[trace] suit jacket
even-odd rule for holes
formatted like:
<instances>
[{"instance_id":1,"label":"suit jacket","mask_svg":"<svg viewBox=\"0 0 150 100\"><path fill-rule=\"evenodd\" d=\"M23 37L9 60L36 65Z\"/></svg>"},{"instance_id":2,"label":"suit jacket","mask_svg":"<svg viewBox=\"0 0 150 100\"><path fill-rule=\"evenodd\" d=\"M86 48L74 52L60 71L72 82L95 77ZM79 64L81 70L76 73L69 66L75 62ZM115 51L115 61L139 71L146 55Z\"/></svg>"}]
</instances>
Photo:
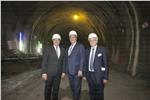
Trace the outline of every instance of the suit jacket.
<instances>
[{"instance_id":1,"label":"suit jacket","mask_svg":"<svg viewBox=\"0 0 150 100\"><path fill-rule=\"evenodd\" d=\"M59 74L59 76L62 72L63 66L63 61L65 52L64 48L60 47L60 56L58 59L54 46L49 46L49 47L45 49L43 56L42 67L42 73L47 73L49 77L50 76L53 76L57 74Z\"/></svg>"},{"instance_id":2,"label":"suit jacket","mask_svg":"<svg viewBox=\"0 0 150 100\"><path fill-rule=\"evenodd\" d=\"M73 49L70 55L71 56L68 56L68 52L69 48L66 49L65 59L64 63L65 61L64 66L64 70L65 68L64 72L65 72L72 75L76 75L79 69L80 70L82 71L83 69L84 64L85 60L85 49L83 45L78 43L77 42Z\"/></svg>"},{"instance_id":3,"label":"suit jacket","mask_svg":"<svg viewBox=\"0 0 150 100\"><path fill-rule=\"evenodd\" d=\"M94 68L94 72L92 72L94 75L95 73L96 79L99 83L100 81L105 79L108 80L108 67L107 62L106 49L103 47L97 46L97 47L94 60L93 64ZM89 73L89 59L90 53L90 49L87 49L86 52L86 65L84 69L84 74L87 78L88 80L88 76L90 72L91 73L90 71Z\"/></svg>"}]
</instances>

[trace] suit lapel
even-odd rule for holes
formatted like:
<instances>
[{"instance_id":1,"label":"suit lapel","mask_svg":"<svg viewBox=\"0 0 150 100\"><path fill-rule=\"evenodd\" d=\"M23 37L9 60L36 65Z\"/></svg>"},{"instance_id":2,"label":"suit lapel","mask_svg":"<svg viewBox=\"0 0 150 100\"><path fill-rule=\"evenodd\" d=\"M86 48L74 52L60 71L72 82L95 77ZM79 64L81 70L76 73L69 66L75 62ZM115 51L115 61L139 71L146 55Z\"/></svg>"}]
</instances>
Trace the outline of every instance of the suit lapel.
<instances>
[{"instance_id":1,"label":"suit lapel","mask_svg":"<svg viewBox=\"0 0 150 100\"><path fill-rule=\"evenodd\" d=\"M67 57L68 55L69 47L67 47L66 52Z\"/></svg>"},{"instance_id":2,"label":"suit lapel","mask_svg":"<svg viewBox=\"0 0 150 100\"><path fill-rule=\"evenodd\" d=\"M94 59L93 65L95 63L96 59L97 56L99 51L99 47L97 46Z\"/></svg>"},{"instance_id":3,"label":"suit lapel","mask_svg":"<svg viewBox=\"0 0 150 100\"><path fill-rule=\"evenodd\" d=\"M90 57L90 49L88 49L87 53L88 61Z\"/></svg>"},{"instance_id":4,"label":"suit lapel","mask_svg":"<svg viewBox=\"0 0 150 100\"><path fill-rule=\"evenodd\" d=\"M62 56L62 47L58 46L60 47L60 55L59 60Z\"/></svg>"}]
</instances>

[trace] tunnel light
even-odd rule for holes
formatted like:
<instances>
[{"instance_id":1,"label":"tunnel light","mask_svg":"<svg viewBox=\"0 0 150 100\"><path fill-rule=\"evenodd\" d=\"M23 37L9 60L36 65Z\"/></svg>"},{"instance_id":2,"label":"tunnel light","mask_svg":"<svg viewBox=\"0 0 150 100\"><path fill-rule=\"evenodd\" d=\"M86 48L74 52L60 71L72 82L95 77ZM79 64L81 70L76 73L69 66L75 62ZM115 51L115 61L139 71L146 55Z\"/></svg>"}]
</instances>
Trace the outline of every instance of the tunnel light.
<instances>
[{"instance_id":1,"label":"tunnel light","mask_svg":"<svg viewBox=\"0 0 150 100\"><path fill-rule=\"evenodd\" d=\"M42 42L41 44L39 40L38 42L37 47L37 52L38 54L42 54Z\"/></svg>"},{"instance_id":2,"label":"tunnel light","mask_svg":"<svg viewBox=\"0 0 150 100\"><path fill-rule=\"evenodd\" d=\"M23 52L24 51L23 38L23 33L21 31L19 34L19 50Z\"/></svg>"},{"instance_id":3,"label":"tunnel light","mask_svg":"<svg viewBox=\"0 0 150 100\"><path fill-rule=\"evenodd\" d=\"M79 18L79 17L76 13L74 16L73 14L73 19L76 20L80 19Z\"/></svg>"},{"instance_id":4,"label":"tunnel light","mask_svg":"<svg viewBox=\"0 0 150 100\"><path fill-rule=\"evenodd\" d=\"M85 14L81 12L78 12L72 15L72 19L75 21L85 21L87 17L86 14Z\"/></svg>"}]
</instances>

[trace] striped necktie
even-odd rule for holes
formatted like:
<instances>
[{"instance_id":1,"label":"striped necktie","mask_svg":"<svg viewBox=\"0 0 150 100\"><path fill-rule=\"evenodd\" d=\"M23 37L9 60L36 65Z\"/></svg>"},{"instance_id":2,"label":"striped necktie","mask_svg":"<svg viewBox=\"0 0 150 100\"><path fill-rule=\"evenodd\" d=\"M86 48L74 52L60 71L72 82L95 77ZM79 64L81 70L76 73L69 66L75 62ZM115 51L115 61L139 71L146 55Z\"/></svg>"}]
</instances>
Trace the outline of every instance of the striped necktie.
<instances>
[{"instance_id":1,"label":"striped necktie","mask_svg":"<svg viewBox=\"0 0 150 100\"><path fill-rule=\"evenodd\" d=\"M71 53L73 48L73 45L71 45L69 49L68 55L69 57Z\"/></svg>"},{"instance_id":2,"label":"striped necktie","mask_svg":"<svg viewBox=\"0 0 150 100\"><path fill-rule=\"evenodd\" d=\"M90 67L89 65L91 71L94 71L93 63L94 61L94 48L92 48L92 51L90 59L90 65L89 63Z\"/></svg>"}]
</instances>

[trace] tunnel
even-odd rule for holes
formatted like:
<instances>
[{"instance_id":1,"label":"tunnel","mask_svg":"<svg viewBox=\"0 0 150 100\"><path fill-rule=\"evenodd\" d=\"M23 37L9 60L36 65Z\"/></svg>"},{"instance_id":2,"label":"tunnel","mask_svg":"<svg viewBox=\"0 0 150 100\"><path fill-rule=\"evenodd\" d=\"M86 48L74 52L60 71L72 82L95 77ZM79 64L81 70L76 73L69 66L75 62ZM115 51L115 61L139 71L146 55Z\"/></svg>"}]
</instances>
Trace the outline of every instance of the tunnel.
<instances>
[{"instance_id":1,"label":"tunnel","mask_svg":"<svg viewBox=\"0 0 150 100\"><path fill-rule=\"evenodd\" d=\"M149 8L150 2L127 2L129 1L121 2L114 2L110 1L106 2L103 1L99 2L74 2L72 1L68 2L1 2L2 8L2 29L1 33L2 37L2 58L4 58L8 55L6 51L11 51L19 47L15 43L16 48L9 48L8 41L17 41L19 32L23 32L25 37L24 40L24 54L35 54L36 52L35 48L38 41L44 45L42 49L51 43L51 36L55 33L59 33L62 37L61 44L66 48L69 44L68 34L70 30L76 30L78 34L78 42L83 43L87 48L89 45L87 38L89 34L93 32L97 34L99 38L99 44L106 47L108 50L108 57L110 64L114 64L116 68L120 70L129 72L130 74L134 76L138 73L149 73L150 67L149 68L150 63L149 62L150 58L149 49L150 51L149 44L149 37L150 39L149 30Z\"/></svg>"},{"instance_id":2,"label":"tunnel","mask_svg":"<svg viewBox=\"0 0 150 100\"><path fill-rule=\"evenodd\" d=\"M65 49L70 46L69 33L71 30L75 30L78 34L77 41L84 45L85 49L88 49L90 47L88 39L88 35L91 33L96 33L98 36L98 45L105 47L107 51L108 64L110 71L110 82L106 88L106 95L107 100L121 100L125 99L130 100L149 100L150 86L150 40L150 2L148 1L21 1L1 1L1 55L2 95L3 100L39 100L43 99L41 91L43 89L40 85L44 83L40 79L42 58L44 51L47 46L52 45L52 34L59 33L61 37L61 44ZM67 79L63 79L61 84L60 93L61 100L69 100L65 96L71 97L69 91ZM87 89L85 81L83 81L82 100L89 100Z\"/></svg>"}]
</instances>

